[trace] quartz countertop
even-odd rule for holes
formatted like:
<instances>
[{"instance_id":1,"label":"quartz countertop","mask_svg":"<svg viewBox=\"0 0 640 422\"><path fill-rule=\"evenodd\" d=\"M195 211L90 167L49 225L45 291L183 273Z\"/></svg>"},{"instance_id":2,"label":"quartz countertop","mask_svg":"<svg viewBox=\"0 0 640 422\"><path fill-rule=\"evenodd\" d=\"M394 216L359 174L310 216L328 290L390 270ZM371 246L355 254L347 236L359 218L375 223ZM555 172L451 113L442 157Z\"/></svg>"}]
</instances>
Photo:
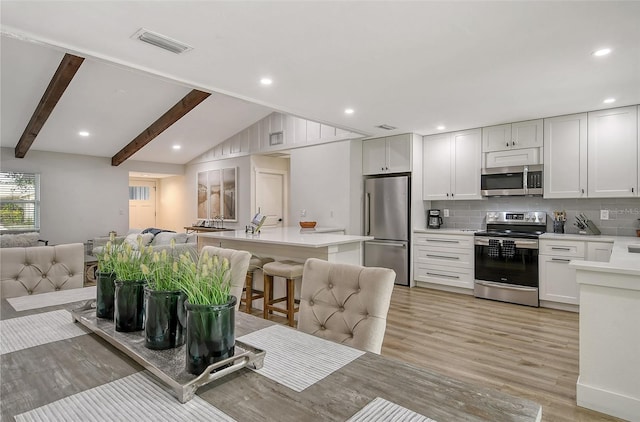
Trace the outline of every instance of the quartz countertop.
<instances>
[{"instance_id":1,"label":"quartz countertop","mask_svg":"<svg viewBox=\"0 0 640 422\"><path fill-rule=\"evenodd\" d=\"M476 232L481 230L465 229L459 229L445 228L437 229L419 228L415 228L414 231L416 233L440 234L462 235L466 235L473 236Z\"/></svg>"},{"instance_id":2,"label":"quartz countertop","mask_svg":"<svg viewBox=\"0 0 640 422\"><path fill-rule=\"evenodd\" d=\"M628 250L628 245L640 245L640 238L627 236L618 236L614 237L606 237L613 241L612 253L609 262L599 262L574 260L570 262L571 267L581 270L587 270L599 272L617 273L638 276L635 280L636 281L632 287L635 290L640 290L640 253L633 253ZM602 282L606 284L606 279ZM584 239L590 241L592 239Z\"/></svg>"},{"instance_id":3,"label":"quartz countertop","mask_svg":"<svg viewBox=\"0 0 640 422\"><path fill-rule=\"evenodd\" d=\"M259 234L246 233L245 230L240 230L212 233L199 233L197 237L260 243L265 243L292 246L318 248L351 243L373 240L373 236L363 236L347 235L335 233L324 233L319 230L314 231L308 230L302 230L298 227L284 227L282 228L263 228Z\"/></svg>"},{"instance_id":4,"label":"quartz countertop","mask_svg":"<svg viewBox=\"0 0 640 422\"><path fill-rule=\"evenodd\" d=\"M584 235L578 234L556 233L546 232L548 233L541 234L539 238L546 240L550 239L555 240L567 240L597 242L602 242L613 243L618 236L596 235ZM624 239L629 237L620 236L619 239Z\"/></svg>"}]
</instances>

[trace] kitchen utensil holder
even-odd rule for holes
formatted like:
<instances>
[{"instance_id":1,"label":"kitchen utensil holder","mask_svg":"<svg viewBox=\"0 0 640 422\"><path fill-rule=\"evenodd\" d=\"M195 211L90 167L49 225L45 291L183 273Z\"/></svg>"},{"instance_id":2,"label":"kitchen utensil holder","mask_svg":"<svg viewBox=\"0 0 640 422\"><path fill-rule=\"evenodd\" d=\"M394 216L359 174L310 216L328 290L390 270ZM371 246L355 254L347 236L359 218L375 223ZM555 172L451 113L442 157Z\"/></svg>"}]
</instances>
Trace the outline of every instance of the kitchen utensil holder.
<instances>
[{"instance_id":1,"label":"kitchen utensil holder","mask_svg":"<svg viewBox=\"0 0 640 422\"><path fill-rule=\"evenodd\" d=\"M553 232L561 234L564 233L564 221L560 221L556 220L557 221L553 221Z\"/></svg>"},{"instance_id":2,"label":"kitchen utensil holder","mask_svg":"<svg viewBox=\"0 0 640 422\"><path fill-rule=\"evenodd\" d=\"M587 233L590 234L595 235L599 235L602 233L601 232L590 219L586 221L587 227Z\"/></svg>"}]
</instances>

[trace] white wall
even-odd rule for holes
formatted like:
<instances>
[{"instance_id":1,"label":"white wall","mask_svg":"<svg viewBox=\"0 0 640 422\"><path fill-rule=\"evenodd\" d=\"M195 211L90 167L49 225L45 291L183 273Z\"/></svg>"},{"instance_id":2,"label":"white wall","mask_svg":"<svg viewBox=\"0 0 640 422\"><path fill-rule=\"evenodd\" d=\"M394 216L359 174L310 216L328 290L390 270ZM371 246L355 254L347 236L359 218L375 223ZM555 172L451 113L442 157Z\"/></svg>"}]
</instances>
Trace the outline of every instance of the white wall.
<instances>
[{"instance_id":1,"label":"white wall","mask_svg":"<svg viewBox=\"0 0 640 422\"><path fill-rule=\"evenodd\" d=\"M128 193L129 171L143 171L163 173L182 172L183 166L128 161L117 167L111 166L111 159L107 157L97 157L69 154L35 151L29 151L24 159L15 158L13 148L2 148L0 152L0 168L4 171L31 172L41 174L41 238L49 240L51 244L85 242L97 236L107 235L111 229L123 234L128 231L129 215Z\"/></svg>"},{"instance_id":2,"label":"white wall","mask_svg":"<svg viewBox=\"0 0 640 422\"><path fill-rule=\"evenodd\" d=\"M292 223L297 223L300 219L300 211L304 208L307 212L306 220L318 221L318 226L346 228L348 234L360 233L359 223L353 223L358 218L352 215L353 206L360 208L356 204L361 193L362 176L359 170L355 176L351 171L352 148L351 143L360 141L344 141L291 150L290 163L291 168L290 179L290 219ZM352 202L352 195L356 196Z\"/></svg>"}]
</instances>

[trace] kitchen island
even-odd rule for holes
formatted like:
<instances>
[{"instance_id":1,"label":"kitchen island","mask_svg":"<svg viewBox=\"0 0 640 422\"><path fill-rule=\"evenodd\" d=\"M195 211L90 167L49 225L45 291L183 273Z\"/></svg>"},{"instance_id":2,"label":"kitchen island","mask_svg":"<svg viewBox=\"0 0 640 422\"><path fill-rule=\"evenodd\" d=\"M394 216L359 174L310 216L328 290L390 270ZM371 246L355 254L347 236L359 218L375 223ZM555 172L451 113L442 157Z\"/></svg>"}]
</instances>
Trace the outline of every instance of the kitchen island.
<instances>
[{"instance_id":1,"label":"kitchen island","mask_svg":"<svg viewBox=\"0 0 640 422\"><path fill-rule=\"evenodd\" d=\"M303 262L308 258L317 258L332 262L338 262L362 265L363 242L374 238L370 236L357 236L323 232L323 229L313 230L306 230L295 227L284 227L282 228L263 228L260 233L256 234L247 233L243 230L198 234L198 249L208 245L232 249L248 251L255 255L272 258L277 260L286 259Z\"/></svg>"},{"instance_id":2,"label":"kitchen island","mask_svg":"<svg viewBox=\"0 0 640 422\"><path fill-rule=\"evenodd\" d=\"M640 254L628 252L628 246L635 244L640 245L640 239L628 237L615 237L610 262L598 262L573 260L570 264L576 271L576 278L580 291L580 347L579 364L580 370L576 390L577 405L629 420L636 420L640 412L640 330L638 326L640 319Z\"/></svg>"}]
</instances>

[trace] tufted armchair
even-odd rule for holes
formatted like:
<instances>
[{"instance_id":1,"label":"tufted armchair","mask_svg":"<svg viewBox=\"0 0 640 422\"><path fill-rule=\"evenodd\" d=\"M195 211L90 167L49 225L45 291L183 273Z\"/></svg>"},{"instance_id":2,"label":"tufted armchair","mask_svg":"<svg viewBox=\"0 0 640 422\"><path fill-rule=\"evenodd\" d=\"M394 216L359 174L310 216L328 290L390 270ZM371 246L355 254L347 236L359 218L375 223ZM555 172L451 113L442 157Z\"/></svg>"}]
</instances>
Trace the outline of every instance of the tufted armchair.
<instances>
[{"instance_id":1,"label":"tufted armchair","mask_svg":"<svg viewBox=\"0 0 640 422\"><path fill-rule=\"evenodd\" d=\"M231 249L227 249L211 246L204 246L200 252L200 257L206 252L210 256L217 256L220 258L227 258L229 262L231 277L231 289L230 294L236 297L237 300L235 309L238 310L240 305L240 300L245 283L245 281L251 257L251 253L244 251L240 251Z\"/></svg>"},{"instance_id":2,"label":"tufted armchair","mask_svg":"<svg viewBox=\"0 0 640 422\"><path fill-rule=\"evenodd\" d=\"M380 354L386 325L386 321L395 279L395 273L392 269L359 266L355 265L336 263L311 258L306 261L303 271L298 324L298 330L320 337L360 349Z\"/></svg>"},{"instance_id":3,"label":"tufted armchair","mask_svg":"<svg viewBox=\"0 0 640 422\"><path fill-rule=\"evenodd\" d=\"M55 291L65 289L82 288L84 279L84 245L80 243L51 246L0 248L0 298L8 298Z\"/></svg>"}]
</instances>

